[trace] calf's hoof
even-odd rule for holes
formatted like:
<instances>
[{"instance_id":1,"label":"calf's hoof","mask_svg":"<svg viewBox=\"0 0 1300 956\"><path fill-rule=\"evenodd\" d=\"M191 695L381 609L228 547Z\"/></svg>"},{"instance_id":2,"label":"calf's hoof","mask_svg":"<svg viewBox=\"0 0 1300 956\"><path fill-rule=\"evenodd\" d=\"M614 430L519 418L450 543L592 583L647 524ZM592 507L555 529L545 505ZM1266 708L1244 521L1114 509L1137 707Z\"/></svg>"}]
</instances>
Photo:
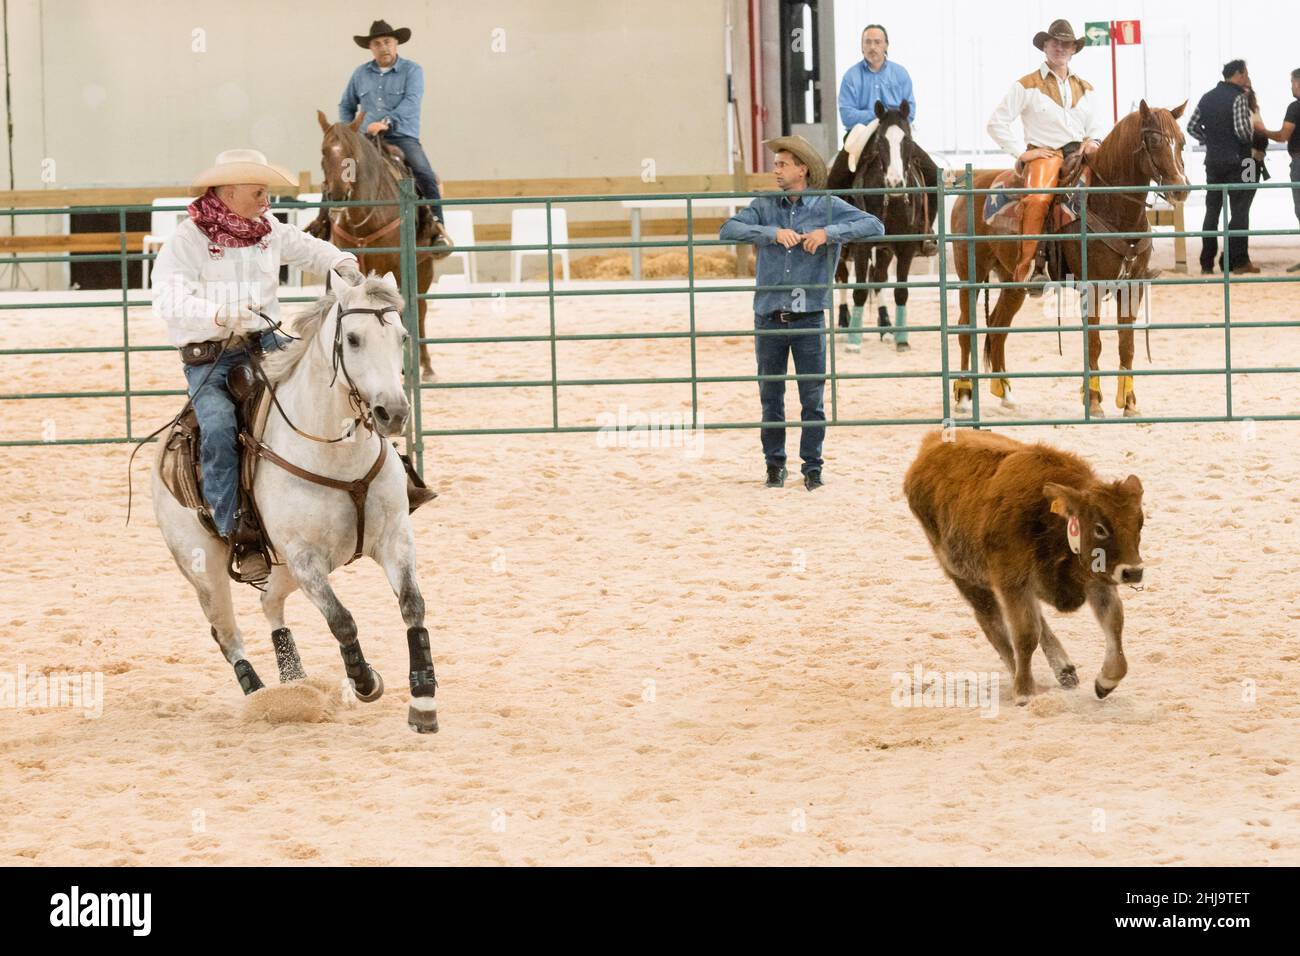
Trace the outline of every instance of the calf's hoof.
<instances>
[{"instance_id":1,"label":"calf's hoof","mask_svg":"<svg viewBox=\"0 0 1300 956\"><path fill-rule=\"evenodd\" d=\"M1098 699L1105 699L1115 688L1114 686L1107 688L1102 685L1099 679L1095 681L1094 686L1095 692Z\"/></svg>"},{"instance_id":2,"label":"calf's hoof","mask_svg":"<svg viewBox=\"0 0 1300 956\"><path fill-rule=\"evenodd\" d=\"M436 704L433 698L412 698L408 711L408 726L417 733L426 734L439 732Z\"/></svg>"},{"instance_id":3,"label":"calf's hoof","mask_svg":"<svg viewBox=\"0 0 1300 956\"><path fill-rule=\"evenodd\" d=\"M1069 688L1077 687L1079 682L1076 668L1072 665L1063 668L1057 675L1057 679L1061 686Z\"/></svg>"}]
</instances>

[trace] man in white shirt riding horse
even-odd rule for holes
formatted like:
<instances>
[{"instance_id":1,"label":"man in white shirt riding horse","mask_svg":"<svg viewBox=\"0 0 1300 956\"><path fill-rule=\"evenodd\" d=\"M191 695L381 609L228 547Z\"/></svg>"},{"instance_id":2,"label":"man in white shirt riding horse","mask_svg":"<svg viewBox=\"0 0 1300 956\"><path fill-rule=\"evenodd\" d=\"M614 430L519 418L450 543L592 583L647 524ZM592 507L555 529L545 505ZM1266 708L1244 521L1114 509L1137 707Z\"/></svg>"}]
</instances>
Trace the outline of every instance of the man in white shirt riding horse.
<instances>
[{"instance_id":1,"label":"man in white shirt riding horse","mask_svg":"<svg viewBox=\"0 0 1300 956\"><path fill-rule=\"evenodd\" d=\"M1095 152L1106 132L1090 84L1069 69L1073 55L1085 45L1085 37L1076 37L1069 22L1060 18L1034 36L1032 44L1045 54L1045 62L1036 70L1020 78L1011 87L988 121L987 131L999 146L1016 159L1016 170L1023 173L1025 187L1055 188L1064 160L1078 149L1085 157ZM1021 233L1026 235L1041 234L1053 193L1020 195ZM1024 240L1012 281L1040 283L1029 291L1031 295L1041 295L1045 275L1036 267L1038 240ZM1019 119L1023 137L1012 128Z\"/></svg>"}]
</instances>

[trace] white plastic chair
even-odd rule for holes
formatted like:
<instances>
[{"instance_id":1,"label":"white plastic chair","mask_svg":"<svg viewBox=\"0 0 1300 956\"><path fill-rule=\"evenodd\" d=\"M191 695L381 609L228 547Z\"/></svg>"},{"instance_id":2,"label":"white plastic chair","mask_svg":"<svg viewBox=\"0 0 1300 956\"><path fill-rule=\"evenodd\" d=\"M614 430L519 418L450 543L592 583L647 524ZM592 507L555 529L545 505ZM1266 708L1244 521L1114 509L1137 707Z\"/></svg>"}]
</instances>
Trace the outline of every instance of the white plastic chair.
<instances>
[{"instance_id":1,"label":"white plastic chair","mask_svg":"<svg viewBox=\"0 0 1300 956\"><path fill-rule=\"evenodd\" d=\"M444 213L446 229L457 251L450 254L444 261L448 263L459 258L462 264L462 274L466 276L471 283L477 283L476 254L471 251L475 241L472 211L453 211L449 210Z\"/></svg>"},{"instance_id":2,"label":"white plastic chair","mask_svg":"<svg viewBox=\"0 0 1300 956\"><path fill-rule=\"evenodd\" d=\"M146 254L157 251L174 233L177 227L188 217L187 206L194 200L190 197L156 198L152 204L155 208L151 215L150 232L143 238L142 251ZM147 291L150 287L151 259L141 259L141 288ZM178 210L158 211L158 206L179 206Z\"/></svg>"},{"instance_id":3,"label":"white plastic chair","mask_svg":"<svg viewBox=\"0 0 1300 956\"><path fill-rule=\"evenodd\" d=\"M290 225L297 229L301 230L315 220L319 210L319 206L310 206L305 208L288 210L288 221ZM288 276L288 285L303 287L303 273L301 267L290 265ZM297 196L298 200L307 203L319 203L323 197L322 193L302 193Z\"/></svg>"},{"instance_id":4,"label":"white plastic chair","mask_svg":"<svg viewBox=\"0 0 1300 956\"><path fill-rule=\"evenodd\" d=\"M511 244L545 245L547 241L547 220L545 207L518 209L512 212L511 227ZM567 213L565 209L552 207L550 242L554 244L565 244L569 242L567 227ZM522 260L525 255L546 256L546 250L512 251L512 281L519 284L522 274ZM562 262L563 277L566 281L570 278L569 250L557 250L552 254Z\"/></svg>"}]
</instances>

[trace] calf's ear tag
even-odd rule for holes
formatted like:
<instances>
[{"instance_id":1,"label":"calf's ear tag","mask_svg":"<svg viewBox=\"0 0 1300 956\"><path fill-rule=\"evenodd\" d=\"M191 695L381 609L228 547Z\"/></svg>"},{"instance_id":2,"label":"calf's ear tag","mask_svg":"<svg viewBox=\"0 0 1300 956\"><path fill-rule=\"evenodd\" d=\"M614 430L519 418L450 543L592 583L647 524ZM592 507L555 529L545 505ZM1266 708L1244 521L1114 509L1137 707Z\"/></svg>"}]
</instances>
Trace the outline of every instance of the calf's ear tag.
<instances>
[{"instance_id":1,"label":"calf's ear tag","mask_svg":"<svg viewBox=\"0 0 1300 956\"><path fill-rule=\"evenodd\" d=\"M1079 520L1077 515L1073 515L1068 518L1067 525L1067 541L1073 553L1079 554L1081 550L1081 536Z\"/></svg>"}]
</instances>

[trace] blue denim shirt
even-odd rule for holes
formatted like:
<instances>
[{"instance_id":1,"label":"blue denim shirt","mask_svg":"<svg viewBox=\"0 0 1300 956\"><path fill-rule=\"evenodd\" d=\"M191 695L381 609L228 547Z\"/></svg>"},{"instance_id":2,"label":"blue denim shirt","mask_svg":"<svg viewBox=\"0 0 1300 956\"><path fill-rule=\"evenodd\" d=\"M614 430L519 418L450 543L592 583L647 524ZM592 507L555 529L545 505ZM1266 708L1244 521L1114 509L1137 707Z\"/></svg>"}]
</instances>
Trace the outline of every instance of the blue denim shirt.
<instances>
[{"instance_id":1,"label":"blue denim shirt","mask_svg":"<svg viewBox=\"0 0 1300 956\"><path fill-rule=\"evenodd\" d=\"M838 109L845 128L850 129L857 124L866 124L875 119L875 102L880 101L886 109L898 109L904 100L909 103L909 121L915 123L917 106L910 76L905 68L887 59L879 72L872 71L864 58L860 60L843 75L838 97Z\"/></svg>"},{"instance_id":2,"label":"blue denim shirt","mask_svg":"<svg viewBox=\"0 0 1300 956\"><path fill-rule=\"evenodd\" d=\"M754 243L756 247L756 283L758 287L781 285L796 287L783 290L757 290L754 297L755 314L766 315L779 310L808 312L827 309L831 304L830 288L842 244L884 235L884 227L880 220L835 196L801 196L762 195L722 225L719 236L721 240ZM776 233L782 227L803 234L825 227L828 241L813 254L807 253L800 244L788 250L776 242Z\"/></svg>"},{"instance_id":3,"label":"blue denim shirt","mask_svg":"<svg viewBox=\"0 0 1300 956\"><path fill-rule=\"evenodd\" d=\"M359 107L365 114L365 124L389 119L391 133L419 138L421 102L424 90L423 70L419 65L399 56L388 73L382 73L374 60L364 63L355 70L346 87L339 105L340 121L351 122L355 117Z\"/></svg>"}]
</instances>

